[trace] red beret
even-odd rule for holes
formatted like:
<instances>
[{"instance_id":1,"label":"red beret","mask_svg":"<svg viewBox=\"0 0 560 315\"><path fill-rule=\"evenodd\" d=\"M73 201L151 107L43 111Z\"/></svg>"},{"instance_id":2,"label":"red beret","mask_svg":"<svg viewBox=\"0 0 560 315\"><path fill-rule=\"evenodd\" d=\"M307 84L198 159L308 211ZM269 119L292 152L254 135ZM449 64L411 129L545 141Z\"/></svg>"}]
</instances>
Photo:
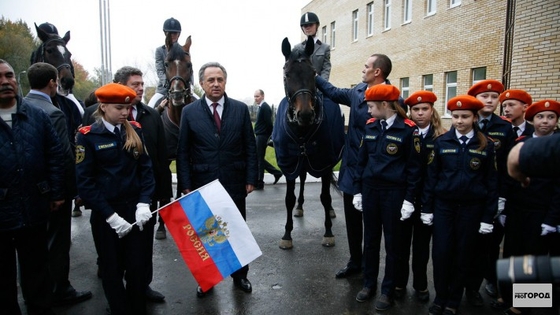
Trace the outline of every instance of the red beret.
<instances>
[{"instance_id":1,"label":"red beret","mask_svg":"<svg viewBox=\"0 0 560 315\"><path fill-rule=\"evenodd\" d=\"M503 84L496 80L484 80L475 84L469 89L467 94L473 96L475 96L481 93L488 92L495 92L499 94L503 92L504 88Z\"/></svg>"},{"instance_id":2,"label":"red beret","mask_svg":"<svg viewBox=\"0 0 560 315\"><path fill-rule=\"evenodd\" d=\"M560 115L560 103L556 101L552 100L541 100L529 106L525 114L525 119L529 121L532 121L535 115L540 112L545 111L551 111L555 112L559 117Z\"/></svg>"},{"instance_id":3,"label":"red beret","mask_svg":"<svg viewBox=\"0 0 560 315\"><path fill-rule=\"evenodd\" d=\"M459 95L449 100L447 104L447 109L451 111L458 110L472 110L477 111L483 108L484 104L473 96L469 95Z\"/></svg>"},{"instance_id":4,"label":"red beret","mask_svg":"<svg viewBox=\"0 0 560 315\"><path fill-rule=\"evenodd\" d=\"M409 96L409 97L403 102L410 107L412 107L420 103L430 103L433 105L437 99L437 97L433 92L429 91L422 90L414 93Z\"/></svg>"},{"instance_id":5,"label":"red beret","mask_svg":"<svg viewBox=\"0 0 560 315\"><path fill-rule=\"evenodd\" d=\"M499 99L500 103L502 103L506 100L512 99L517 100L525 104L531 105L532 103L532 97L526 91L522 90L509 89L511 90L509 90L504 91L501 95L500 93Z\"/></svg>"},{"instance_id":6,"label":"red beret","mask_svg":"<svg viewBox=\"0 0 560 315\"><path fill-rule=\"evenodd\" d=\"M109 83L99 88L95 91L95 95L99 101L99 102L109 104L130 104L134 100L136 96L136 92L128 86L116 83Z\"/></svg>"},{"instance_id":7,"label":"red beret","mask_svg":"<svg viewBox=\"0 0 560 315\"><path fill-rule=\"evenodd\" d=\"M396 87L392 85L382 84L372 86L365 91L365 101L397 101L400 95L400 91Z\"/></svg>"}]
</instances>

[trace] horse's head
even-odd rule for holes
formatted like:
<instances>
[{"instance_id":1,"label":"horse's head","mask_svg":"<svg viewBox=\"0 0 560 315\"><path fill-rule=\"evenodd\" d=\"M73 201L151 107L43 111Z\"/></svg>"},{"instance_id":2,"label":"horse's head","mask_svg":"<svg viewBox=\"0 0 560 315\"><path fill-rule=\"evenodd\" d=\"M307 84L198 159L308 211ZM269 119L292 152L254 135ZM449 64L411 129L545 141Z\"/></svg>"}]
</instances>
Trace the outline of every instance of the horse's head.
<instances>
[{"instance_id":1,"label":"horse's head","mask_svg":"<svg viewBox=\"0 0 560 315\"><path fill-rule=\"evenodd\" d=\"M193 72L191 57L189 51L192 43L190 35L187 39L184 45L182 46L176 42L172 44L171 39L169 34L166 39L167 56L165 62L167 80L166 85L168 89L168 97L172 106L181 107L189 103L191 96L191 83Z\"/></svg>"},{"instance_id":2,"label":"horse's head","mask_svg":"<svg viewBox=\"0 0 560 315\"><path fill-rule=\"evenodd\" d=\"M318 117L316 109L317 101L317 94L315 80L315 70L311 62L310 57L314 50L314 39L309 35L304 49L292 49L287 37L282 41L282 52L285 57L284 74L284 87L287 100L289 104L288 116L288 120L301 126L307 126L316 123Z\"/></svg>"},{"instance_id":3,"label":"horse's head","mask_svg":"<svg viewBox=\"0 0 560 315\"><path fill-rule=\"evenodd\" d=\"M35 27L39 38L42 42L38 50L34 52L31 62L33 63L40 62L45 62L50 64L57 68L59 80L59 89L66 93L72 89L75 83L74 79L73 66L71 60L72 55L66 46L66 45L70 39L70 30L62 38L56 34L49 34L35 24Z\"/></svg>"}]
</instances>

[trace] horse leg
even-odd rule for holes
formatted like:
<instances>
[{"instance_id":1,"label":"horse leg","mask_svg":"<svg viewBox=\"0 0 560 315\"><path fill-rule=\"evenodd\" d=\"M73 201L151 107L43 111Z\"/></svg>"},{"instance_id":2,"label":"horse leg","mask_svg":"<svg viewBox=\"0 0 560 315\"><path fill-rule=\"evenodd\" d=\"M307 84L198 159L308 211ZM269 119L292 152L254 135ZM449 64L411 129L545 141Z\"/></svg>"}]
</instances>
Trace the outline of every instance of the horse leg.
<instances>
[{"instance_id":1,"label":"horse leg","mask_svg":"<svg viewBox=\"0 0 560 315\"><path fill-rule=\"evenodd\" d=\"M332 199L330 193L330 189L331 175L330 173L321 177L321 190L320 199L322 204L324 208L325 218L325 233L323 237L322 245L326 247L330 247L335 246L335 238L332 232L332 224L331 217L329 213L332 207Z\"/></svg>"},{"instance_id":2,"label":"horse leg","mask_svg":"<svg viewBox=\"0 0 560 315\"><path fill-rule=\"evenodd\" d=\"M291 233L293 229L293 220L292 216L293 208L295 204L296 200L295 192L295 179L293 180L287 180L286 193L285 200L285 204L287 212L287 215L285 227L285 233L280 242L278 246L282 249L289 249L293 248Z\"/></svg>"},{"instance_id":3,"label":"horse leg","mask_svg":"<svg viewBox=\"0 0 560 315\"><path fill-rule=\"evenodd\" d=\"M337 188L338 190L336 177L332 171L329 177L330 183L336 190ZM332 206L332 199L329 203L329 214L330 218L336 218L336 214L333 207Z\"/></svg>"},{"instance_id":4,"label":"horse leg","mask_svg":"<svg viewBox=\"0 0 560 315\"><path fill-rule=\"evenodd\" d=\"M302 217L304 211L303 207L304 199L304 188L307 175L307 171L302 171L299 177L300 181L300 185L299 194L297 201L297 208L295 209L294 216L297 217Z\"/></svg>"}]
</instances>

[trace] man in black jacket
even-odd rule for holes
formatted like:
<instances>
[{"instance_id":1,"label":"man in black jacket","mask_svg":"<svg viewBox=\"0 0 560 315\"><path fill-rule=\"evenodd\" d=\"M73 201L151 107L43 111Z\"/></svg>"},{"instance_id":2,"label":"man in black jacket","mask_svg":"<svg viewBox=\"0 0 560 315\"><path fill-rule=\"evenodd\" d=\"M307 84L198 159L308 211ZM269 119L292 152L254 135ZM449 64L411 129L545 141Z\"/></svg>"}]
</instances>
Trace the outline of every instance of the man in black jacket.
<instances>
[{"instance_id":1,"label":"man in black jacket","mask_svg":"<svg viewBox=\"0 0 560 315\"><path fill-rule=\"evenodd\" d=\"M270 138L273 129L272 116L272 111L269 105L264 100L264 91L260 89L255 91L254 96L255 103L258 108L256 120L254 128L256 137L256 142L258 165L258 181L255 190L260 190L264 189L264 173L265 169L270 174L274 175L275 179L273 184L276 184L282 176L282 172L269 163L265 158L268 139Z\"/></svg>"}]
</instances>

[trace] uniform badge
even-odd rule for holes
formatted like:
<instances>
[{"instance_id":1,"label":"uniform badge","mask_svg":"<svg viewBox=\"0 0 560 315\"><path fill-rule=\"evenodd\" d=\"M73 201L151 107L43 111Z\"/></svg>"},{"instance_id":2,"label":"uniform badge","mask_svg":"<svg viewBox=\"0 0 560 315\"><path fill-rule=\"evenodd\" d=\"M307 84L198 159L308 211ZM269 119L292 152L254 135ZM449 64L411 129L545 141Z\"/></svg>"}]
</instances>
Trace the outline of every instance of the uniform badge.
<instances>
[{"instance_id":1,"label":"uniform badge","mask_svg":"<svg viewBox=\"0 0 560 315\"><path fill-rule=\"evenodd\" d=\"M386 148L387 153L391 155L393 155L397 153L398 151L398 147L397 145L393 143L389 143Z\"/></svg>"},{"instance_id":2,"label":"uniform badge","mask_svg":"<svg viewBox=\"0 0 560 315\"><path fill-rule=\"evenodd\" d=\"M501 148L501 141L498 139L493 139L494 144L495 148L495 150L497 150Z\"/></svg>"},{"instance_id":3,"label":"uniform badge","mask_svg":"<svg viewBox=\"0 0 560 315\"><path fill-rule=\"evenodd\" d=\"M481 164L481 162L479 158L472 158L469 163L472 170L478 170L480 168Z\"/></svg>"},{"instance_id":4,"label":"uniform badge","mask_svg":"<svg viewBox=\"0 0 560 315\"><path fill-rule=\"evenodd\" d=\"M420 140L418 137L415 137L414 140L414 146L418 154L419 152L420 154L421 149Z\"/></svg>"},{"instance_id":5,"label":"uniform badge","mask_svg":"<svg viewBox=\"0 0 560 315\"><path fill-rule=\"evenodd\" d=\"M76 159L75 162L77 164L81 163L85 158L85 150L84 146L80 145L78 145L75 150Z\"/></svg>"},{"instance_id":6,"label":"uniform badge","mask_svg":"<svg viewBox=\"0 0 560 315\"><path fill-rule=\"evenodd\" d=\"M138 159L140 155L139 151L135 148L132 150L132 154L134 158L135 159L137 160Z\"/></svg>"},{"instance_id":7,"label":"uniform badge","mask_svg":"<svg viewBox=\"0 0 560 315\"><path fill-rule=\"evenodd\" d=\"M436 151L432 150L429 155L428 159L428 163L426 164L431 164L433 161L435 157L435 152Z\"/></svg>"}]
</instances>

